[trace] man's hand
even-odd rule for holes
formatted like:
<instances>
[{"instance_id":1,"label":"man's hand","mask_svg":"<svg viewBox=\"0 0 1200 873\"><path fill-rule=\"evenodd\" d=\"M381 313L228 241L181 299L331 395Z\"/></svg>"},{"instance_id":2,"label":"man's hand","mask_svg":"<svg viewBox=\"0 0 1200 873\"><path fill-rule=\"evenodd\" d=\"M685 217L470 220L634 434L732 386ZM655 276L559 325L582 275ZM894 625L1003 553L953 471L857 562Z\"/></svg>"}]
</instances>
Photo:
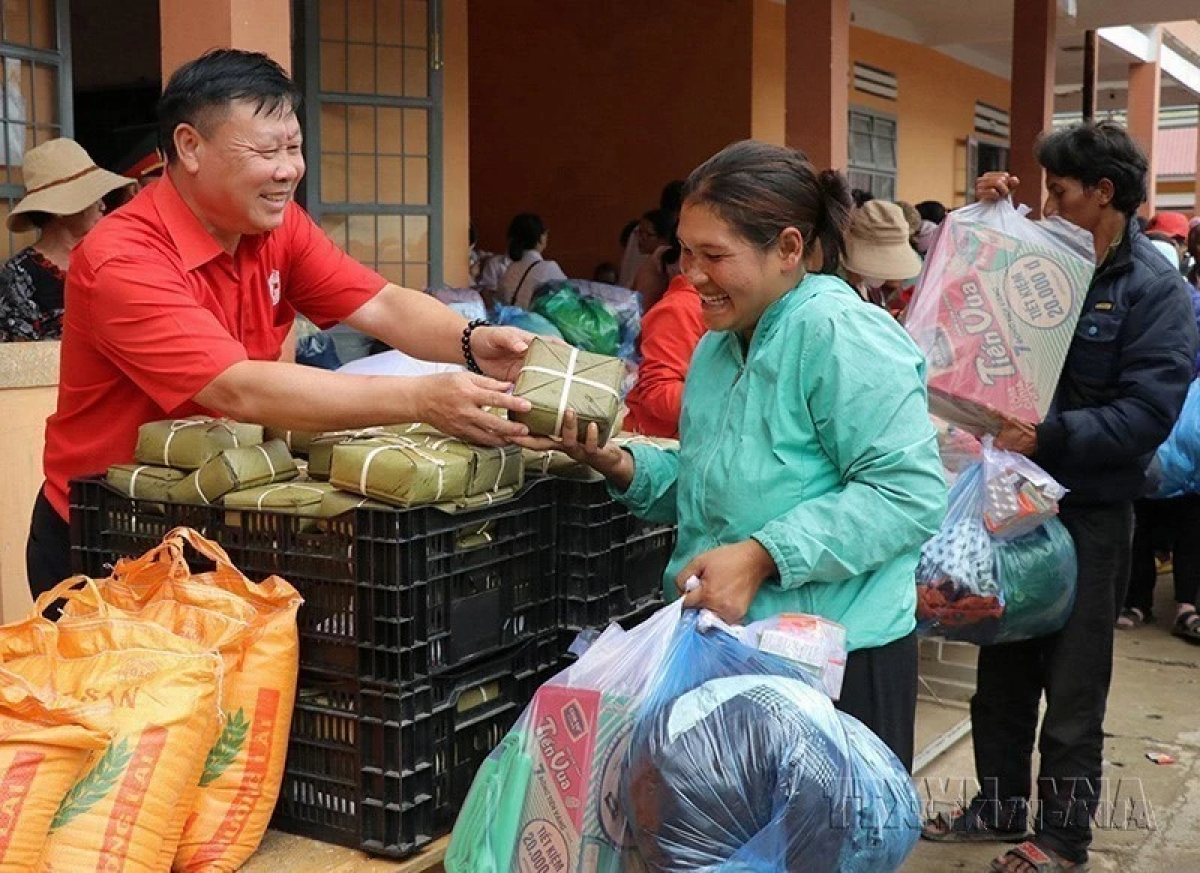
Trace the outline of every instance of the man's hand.
<instances>
[{"instance_id":1,"label":"man's hand","mask_svg":"<svg viewBox=\"0 0 1200 873\"><path fill-rule=\"evenodd\" d=\"M529 401L509 395L510 384L467 372L456 372L423 377L411 380L417 391L421 414L419 420L432 425L443 432L474 444L488 446L501 446L529 433L525 425L503 419L484 411L485 405L524 413L530 409Z\"/></svg>"},{"instance_id":2,"label":"man's hand","mask_svg":"<svg viewBox=\"0 0 1200 873\"><path fill-rule=\"evenodd\" d=\"M1000 429L995 438L994 443L996 448L1015 452L1028 457L1033 455L1037 449L1037 439L1035 427L1032 423L1021 420L997 411L996 413L1001 423Z\"/></svg>"},{"instance_id":3,"label":"man's hand","mask_svg":"<svg viewBox=\"0 0 1200 873\"><path fill-rule=\"evenodd\" d=\"M1017 188L1020 180L1015 176L1003 171L994 171L985 173L977 179L975 188L976 198L981 201L994 202L1010 196Z\"/></svg>"},{"instance_id":4,"label":"man's hand","mask_svg":"<svg viewBox=\"0 0 1200 873\"><path fill-rule=\"evenodd\" d=\"M608 441L603 447L599 445L598 429L594 423L588 425L586 432L581 435L578 431L578 419L574 410L567 409L564 416L560 439L538 436L530 436L511 440L516 444L535 451L561 451L576 461L592 468L604 476L620 491L626 490L632 482L635 464L632 455Z\"/></svg>"},{"instance_id":5,"label":"man's hand","mask_svg":"<svg viewBox=\"0 0 1200 873\"><path fill-rule=\"evenodd\" d=\"M471 348L476 361L486 375L514 383L524 362L525 354L534 335L526 331L511 327L499 327L489 326L476 328L471 335Z\"/></svg>"},{"instance_id":6,"label":"man's hand","mask_svg":"<svg viewBox=\"0 0 1200 873\"><path fill-rule=\"evenodd\" d=\"M738 623L744 619L763 581L777 574L777 567L767 550L757 540L749 539L735 544L722 546L697 556L678 574L676 581L677 588L684 597L684 608L707 608L729 623ZM699 577L702 584L691 592L685 592L686 581L693 576Z\"/></svg>"}]
</instances>

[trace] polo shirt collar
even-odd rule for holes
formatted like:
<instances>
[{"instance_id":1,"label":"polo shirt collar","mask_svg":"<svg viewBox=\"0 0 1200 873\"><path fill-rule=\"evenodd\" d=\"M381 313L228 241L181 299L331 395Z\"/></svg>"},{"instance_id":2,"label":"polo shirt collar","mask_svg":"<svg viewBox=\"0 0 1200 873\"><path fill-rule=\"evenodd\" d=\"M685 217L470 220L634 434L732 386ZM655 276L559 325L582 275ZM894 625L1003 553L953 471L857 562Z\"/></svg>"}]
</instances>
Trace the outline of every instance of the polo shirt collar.
<instances>
[{"instance_id":1,"label":"polo shirt collar","mask_svg":"<svg viewBox=\"0 0 1200 873\"><path fill-rule=\"evenodd\" d=\"M191 271L213 260L224 252L223 247L203 225L181 196L168 173L164 174L154 186L152 193L157 210L182 259L184 270ZM262 235L242 236L239 247L244 245L254 249L263 242Z\"/></svg>"}]
</instances>

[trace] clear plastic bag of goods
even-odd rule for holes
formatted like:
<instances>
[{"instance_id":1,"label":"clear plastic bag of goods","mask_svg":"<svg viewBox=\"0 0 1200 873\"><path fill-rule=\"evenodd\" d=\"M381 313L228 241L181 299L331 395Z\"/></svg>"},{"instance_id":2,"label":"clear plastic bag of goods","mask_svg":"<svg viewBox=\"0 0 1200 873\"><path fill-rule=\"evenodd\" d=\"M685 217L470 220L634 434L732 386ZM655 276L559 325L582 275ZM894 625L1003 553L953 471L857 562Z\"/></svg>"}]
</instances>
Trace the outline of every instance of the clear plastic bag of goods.
<instances>
[{"instance_id":1,"label":"clear plastic bag of goods","mask_svg":"<svg viewBox=\"0 0 1200 873\"><path fill-rule=\"evenodd\" d=\"M984 645L1033 638L1055 632L1065 624L1074 602L1076 582L1076 560L1073 542L1060 520L1051 516L1033 530L1008 541L991 536L985 517L987 493L983 462L965 468L950 491L949 509L940 530L922 549L916 572L919 631L924 635Z\"/></svg>"},{"instance_id":2,"label":"clear plastic bag of goods","mask_svg":"<svg viewBox=\"0 0 1200 873\"><path fill-rule=\"evenodd\" d=\"M978 434L997 431L996 410L1025 421L1040 422L1048 410L1074 333L1095 265L1091 234L1057 217L1036 222L1025 219L1008 200L991 203L981 202L950 212L924 265L904 326L926 355L931 412Z\"/></svg>"},{"instance_id":3,"label":"clear plastic bag of goods","mask_svg":"<svg viewBox=\"0 0 1200 873\"><path fill-rule=\"evenodd\" d=\"M681 601L674 602L627 632L615 624L606 629L576 662L541 687L521 718L479 769L456 822L444 862L447 873L496 873L548 869L581 873L625 873L644 869L632 846L627 824L616 796L636 710L667 651L681 616Z\"/></svg>"},{"instance_id":4,"label":"clear plastic bag of goods","mask_svg":"<svg viewBox=\"0 0 1200 873\"><path fill-rule=\"evenodd\" d=\"M741 638L745 643L794 662L820 683L821 688L835 701L839 698L844 677L847 653L845 627L838 623L815 615L787 613L747 625Z\"/></svg>"},{"instance_id":5,"label":"clear plastic bag of goods","mask_svg":"<svg viewBox=\"0 0 1200 873\"><path fill-rule=\"evenodd\" d=\"M1059 501L1066 495L1066 489L1032 461L1020 454L995 448L992 435L985 435L982 442L982 450L984 485L984 521L990 535L997 539L1010 540L1031 532L1057 514Z\"/></svg>"}]
</instances>

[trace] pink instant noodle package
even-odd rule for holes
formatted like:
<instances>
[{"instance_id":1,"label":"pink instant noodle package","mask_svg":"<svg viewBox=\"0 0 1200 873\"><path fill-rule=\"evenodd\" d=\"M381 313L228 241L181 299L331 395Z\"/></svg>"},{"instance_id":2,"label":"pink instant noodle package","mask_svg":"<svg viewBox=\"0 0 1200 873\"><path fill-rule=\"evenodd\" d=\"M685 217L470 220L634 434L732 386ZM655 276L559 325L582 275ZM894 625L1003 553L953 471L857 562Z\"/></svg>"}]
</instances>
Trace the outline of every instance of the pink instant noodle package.
<instances>
[{"instance_id":1,"label":"pink instant noodle package","mask_svg":"<svg viewBox=\"0 0 1200 873\"><path fill-rule=\"evenodd\" d=\"M1048 412L1095 266L1091 235L1058 217L1036 222L1025 219L1008 200L992 203L978 203L950 212L925 263L916 295L906 318L906 329L925 353L931 412L978 435L999 429L993 409L1029 422L1040 422Z\"/></svg>"}]
</instances>

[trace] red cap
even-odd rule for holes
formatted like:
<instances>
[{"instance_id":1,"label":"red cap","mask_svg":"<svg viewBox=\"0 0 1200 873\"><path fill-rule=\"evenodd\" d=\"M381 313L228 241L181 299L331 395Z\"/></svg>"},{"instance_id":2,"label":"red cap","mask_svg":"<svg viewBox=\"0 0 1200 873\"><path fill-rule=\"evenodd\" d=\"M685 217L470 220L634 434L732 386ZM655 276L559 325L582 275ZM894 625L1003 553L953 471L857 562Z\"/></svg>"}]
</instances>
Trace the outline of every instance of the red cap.
<instances>
[{"instance_id":1,"label":"red cap","mask_svg":"<svg viewBox=\"0 0 1200 873\"><path fill-rule=\"evenodd\" d=\"M1188 220L1186 216L1178 212L1159 212L1154 215L1146 227L1146 232L1160 232L1181 240L1186 240L1189 231Z\"/></svg>"}]
</instances>

